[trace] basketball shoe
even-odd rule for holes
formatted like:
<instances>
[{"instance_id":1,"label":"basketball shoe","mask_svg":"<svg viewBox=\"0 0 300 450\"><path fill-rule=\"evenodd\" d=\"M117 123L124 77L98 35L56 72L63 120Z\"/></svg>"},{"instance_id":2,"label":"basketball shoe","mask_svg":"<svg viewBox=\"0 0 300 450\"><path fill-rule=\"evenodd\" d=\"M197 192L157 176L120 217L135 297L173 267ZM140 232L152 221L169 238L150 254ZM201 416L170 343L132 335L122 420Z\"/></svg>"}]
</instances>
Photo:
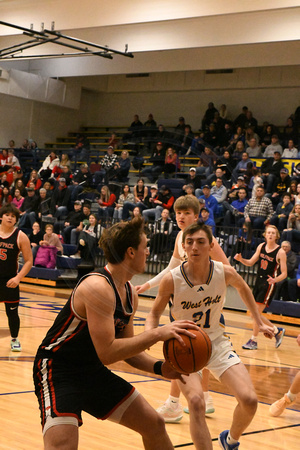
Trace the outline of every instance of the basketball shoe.
<instances>
[{"instance_id":1,"label":"basketball shoe","mask_svg":"<svg viewBox=\"0 0 300 450\"><path fill-rule=\"evenodd\" d=\"M249 341L241 347L244 349L252 350L256 350L257 348L257 342L251 339L249 339Z\"/></svg>"},{"instance_id":2,"label":"basketball shoe","mask_svg":"<svg viewBox=\"0 0 300 450\"><path fill-rule=\"evenodd\" d=\"M238 449L238 448L240 444L239 442L236 443L231 445L227 443L227 438L229 431L230 430L226 430L222 432L221 432L218 438L219 445L222 449L227 450L233 450Z\"/></svg>"},{"instance_id":3,"label":"basketball shoe","mask_svg":"<svg viewBox=\"0 0 300 450\"><path fill-rule=\"evenodd\" d=\"M272 404L269 409L270 415L276 417L281 415L285 409L286 408L294 403L295 402L291 401L287 394L283 394L285 395L280 399Z\"/></svg>"},{"instance_id":4,"label":"basketball shoe","mask_svg":"<svg viewBox=\"0 0 300 450\"><path fill-rule=\"evenodd\" d=\"M177 403L176 406L172 406L172 404L166 401L163 405L156 410L164 419L165 423L174 423L178 422L182 419L183 415L183 411L182 407L180 403Z\"/></svg>"},{"instance_id":5,"label":"basketball shoe","mask_svg":"<svg viewBox=\"0 0 300 450\"><path fill-rule=\"evenodd\" d=\"M215 410L213 402L213 398L209 395L205 400L206 409L205 412L206 415L211 414L212 414L216 411ZM182 410L186 413L189 414L189 409L190 408L186 407Z\"/></svg>"},{"instance_id":6,"label":"basketball shoe","mask_svg":"<svg viewBox=\"0 0 300 450\"><path fill-rule=\"evenodd\" d=\"M278 327L278 331L275 335L275 340L276 340L275 344L275 348L277 348L281 345L285 332L285 328L282 328Z\"/></svg>"},{"instance_id":7,"label":"basketball shoe","mask_svg":"<svg viewBox=\"0 0 300 450\"><path fill-rule=\"evenodd\" d=\"M11 351L16 352L20 352L22 350L21 347L20 341L16 338L15 339L11 339Z\"/></svg>"}]
</instances>

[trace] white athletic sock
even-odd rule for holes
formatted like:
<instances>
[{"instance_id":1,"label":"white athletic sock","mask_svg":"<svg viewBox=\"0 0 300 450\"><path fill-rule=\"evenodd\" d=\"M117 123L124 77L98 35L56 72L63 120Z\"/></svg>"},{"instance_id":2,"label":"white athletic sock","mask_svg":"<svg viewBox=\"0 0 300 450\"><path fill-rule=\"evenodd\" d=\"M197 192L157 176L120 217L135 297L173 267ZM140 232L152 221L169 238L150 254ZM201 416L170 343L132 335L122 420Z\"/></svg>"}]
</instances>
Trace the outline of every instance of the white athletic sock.
<instances>
[{"instance_id":1,"label":"white athletic sock","mask_svg":"<svg viewBox=\"0 0 300 450\"><path fill-rule=\"evenodd\" d=\"M171 406L175 408L178 404L179 403L179 399L178 397L174 397L170 395L167 401L167 403Z\"/></svg>"},{"instance_id":2,"label":"white athletic sock","mask_svg":"<svg viewBox=\"0 0 300 450\"><path fill-rule=\"evenodd\" d=\"M278 332L278 328L274 325L274 328L273 328L275 336Z\"/></svg>"},{"instance_id":3,"label":"white athletic sock","mask_svg":"<svg viewBox=\"0 0 300 450\"><path fill-rule=\"evenodd\" d=\"M256 342L257 342L257 336L252 335L251 340L252 340Z\"/></svg>"},{"instance_id":4,"label":"white athletic sock","mask_svg":"<svg viewBox=\"0 0 300 450\"><path fill-rule=\"evenodd\" d=\"M234 439L230 434L230 430L227 437L227 442L230 446L231 445L238 443L239 441Z\"/></svg>"},{"instance_id":5,"label":"white athletic sock","mask_svg":"<svg viewBox=\"0 0 300 450\"><path fill-rule=\"evenodd\" d=\"M208 391L204 392L203 391L205 401L207 401L209 397L210 396Z\"/></svg>"},{"instance_id":6,"label":"white athletic sock","mask_svg":"<svg viewBox=\"0 0 300 450\"><path fill-rule=\"evenodd\" d=\"M294 394L289 390L287 394L287 395L292 402L296 400L297 394Z\"/></svg>"}]
</instances>

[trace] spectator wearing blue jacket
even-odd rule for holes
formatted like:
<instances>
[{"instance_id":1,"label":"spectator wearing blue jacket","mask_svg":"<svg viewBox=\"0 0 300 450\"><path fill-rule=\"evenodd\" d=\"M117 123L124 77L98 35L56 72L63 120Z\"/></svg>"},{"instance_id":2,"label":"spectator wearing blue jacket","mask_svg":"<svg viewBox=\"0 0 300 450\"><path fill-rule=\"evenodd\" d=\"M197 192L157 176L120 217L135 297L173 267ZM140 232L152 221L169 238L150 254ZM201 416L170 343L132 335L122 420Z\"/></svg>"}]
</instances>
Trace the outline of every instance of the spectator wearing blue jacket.
<instances>
[{"instance_id":1,"label":"spectator wearing blue jacket","mask_svg":"<svg viewBox=\"0 0 300 450\"><path fill-rule=\"evenodd\" d=\"M202 188L203 194L197 199L201 198L205 200L205 206L213 211L214 216L218 216L218 210L219 210L218 206L218 202L215 197L211 195L211 187L208 185L204 185Z\"/></svg>"},{"instance_id":2,"label":"spectator wearing blue jacket","mask_svg":"<svg viewBox=\"0 0 300 450\"><path fill-rule=\"evenodd\" d=\"M210 226L212 229L213 236L215 233L216 225L214 221L210 216L210 212L208 208L207 207L203 207L200 212L200 216L199 221L205 223L203 224Z\"/></svg>"},{"instance_id":3,"label":"spectator wearing blue jacket","mask_svg":"<svg viewBox=\"0 0 300 450\"><path fill-rule=\"evenodd\" d=\"M248 202L247 196L247 192L246 188L240 188L238 191L238 199L233 201L231 204L227 201L223 202L223 206L226 211L224 219L224 226L240 226L240 222L242 222L244 218L244 209Z\"/></svg>"}]
</instances>

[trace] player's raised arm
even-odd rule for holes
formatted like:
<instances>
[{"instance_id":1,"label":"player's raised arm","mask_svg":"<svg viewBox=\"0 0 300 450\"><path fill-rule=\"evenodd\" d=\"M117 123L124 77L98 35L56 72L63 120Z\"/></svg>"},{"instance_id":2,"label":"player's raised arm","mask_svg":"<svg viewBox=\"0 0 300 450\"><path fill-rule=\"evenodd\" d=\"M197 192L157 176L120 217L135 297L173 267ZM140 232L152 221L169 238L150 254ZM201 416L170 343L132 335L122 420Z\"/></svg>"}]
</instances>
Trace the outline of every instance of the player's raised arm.
<instances>
[{"instance_id":1,"label":"player's raised arm","mask_svg":"<svg viewBox=\"0 0 300 450\"><path fill-rule=\"evenodd\" d=\"M242 277L237 273L233 267L224 265L224 271L225 275L226 285L230 285L236 288L242 299L251 313L253 318L257 324L261 332L267 337L272 338L274 335L274 331L272 326L265 325L261 319L261 317L251 290Z\"/></svg>"},{"instance_id":2,"label":"player's raised arm","mask_svg":"<svg viewBox=\"0 0 300 450\"><path fill-rule=\"evenodd\" d=\"M239 253L234 256L234 259L240 262L246 266L252 266L258 261L261 249L263 245L263 243L257 247L257 248L253 256L249 259L247 259L243 258L241 254Z\"/></svg>"}]
</instances>

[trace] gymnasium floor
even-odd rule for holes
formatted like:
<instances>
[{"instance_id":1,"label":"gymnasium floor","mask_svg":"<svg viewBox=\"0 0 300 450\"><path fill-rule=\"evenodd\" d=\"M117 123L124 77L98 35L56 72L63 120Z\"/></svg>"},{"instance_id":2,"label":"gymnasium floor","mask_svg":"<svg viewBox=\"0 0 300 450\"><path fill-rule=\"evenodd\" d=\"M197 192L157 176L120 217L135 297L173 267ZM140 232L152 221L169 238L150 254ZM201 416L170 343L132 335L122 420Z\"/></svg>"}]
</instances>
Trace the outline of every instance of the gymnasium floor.
<instances>
[{"instance_id":1,"label":"gymnasium floor","mask_svg":"<svg viewBox=\"0 0 300 450\"><path fill-rule=\"evenodd\" d=\"M37 402L33 392L32 375L32 364L37 347L53 322L57 314L66 301L69 290L53 290L26 286L21 292L20 312L21 324L20 338L23 350L20 354L10 352L10 340L4 306L0 306L0 449L19 450L43 449L43 444ZM269 405L287 391L290 384L299 367L300 350L295 338L300 332L300 328L288 325L286 335L280 348L275 350L274 341L270 341L261 336L259 340L259 350L253 351L242 350L241 346L250 336L250 320L247 314L225 310L226 325L234 346L250 373L259 397L258 413L242 438L240 448L244 450L263 449L284 449L295 450L299 448L300 402L296 403L279 418L272 418L268 413ZM80 430L79 449L84 450L109 450L114 447L123 450L143 449L139 435L118 425L106 421L101 422L83 413L84 423ZM168 397L170 382L153 375L141 373L122 362L111 366L112 370L132 383L145 397L155 409ZM209 384L216 410L207 420L215 449L219 448L217 438L220 431L229 428L235 399L213 378ZM166 427L175 448L194 449L189 432L189 416L185 414L182 421L176 424L167 424ZM143 329L145 318L153 300L141 298L138 313L135 320L135 333L140 333ZM150 349L150 354L156 357L162 357L162 344L158 343ZM167 312L162 322L168 322ZM27 291L38 292L33 294ZM181 402L186 405L185 399Z\"/></svg>"}]
</instances>

